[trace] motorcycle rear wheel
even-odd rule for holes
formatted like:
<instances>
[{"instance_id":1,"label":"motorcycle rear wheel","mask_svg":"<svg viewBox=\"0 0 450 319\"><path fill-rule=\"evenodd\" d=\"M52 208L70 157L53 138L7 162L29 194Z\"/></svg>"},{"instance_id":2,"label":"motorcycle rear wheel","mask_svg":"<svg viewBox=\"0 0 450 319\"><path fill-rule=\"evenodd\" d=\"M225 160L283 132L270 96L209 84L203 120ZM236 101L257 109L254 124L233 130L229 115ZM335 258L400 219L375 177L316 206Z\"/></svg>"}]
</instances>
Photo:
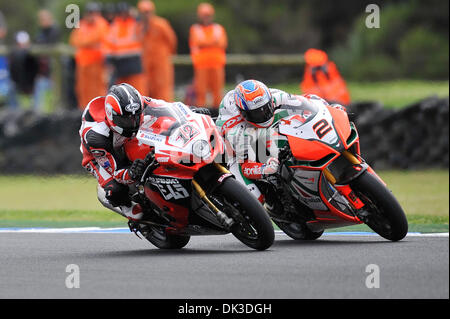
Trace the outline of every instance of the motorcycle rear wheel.
<instances>
[{"instance_id":1,"label":"motorcycle rear wheel","mask_svg":"<svg viewBox=\"0 0 450 319\"><path fill-rule=\"evenodd\" d=\"M226 205L232 205L231 209L237 209L245 221L241 220L242 221L235 220L235 223L232 227L232 232L235 237L247 246L257 250L264 250L270 247L274 241L274 231L272 223L266 211L259 201L250 193L246 187L233 178L228 178L223 182L218 191L227 201Z\"/></svg>"},{"instance_id":2,"label":"motorcycle rear wheel","mask_svg":"<svg viewBox=\"0 0 450 319\"><path fill-rule=\"evenodd\" d=\"M373 230L381 236L392 241L398 241L404 238L408 231L408 223L404 211L394 196L378 178L366 171L349 184L352 189L363 202L369 214L362 217L363 221Z\"/></svg>"},{"instance_id":3,"label":"motorcycle rear wheel","mask_svg":"<svg viewBox=\"0 0 450 319\"><path fill-rule=\"evenodd\" d=\"M155 226L149 226L149 230L148 234L144 237L151 243L158 248L163 249L180 249L187 245L190 239L190 236L182 236L170 234L166 234L165 229Z\"/></svg>"},{"instance_id":4,"label":"motorcycle rear wheel","mask_svg":"<svg viewBox=\"0 0 450 319\"><path fill-rule=\"evenodd\" d=\"M284 233L290 237L295 240L314 240L318 239L322 235L324 231L314 232L309 229L306 225L307 224L293 223L295 222L289 223L274 220L274 222Z\"/></svg>"}]
</instances>

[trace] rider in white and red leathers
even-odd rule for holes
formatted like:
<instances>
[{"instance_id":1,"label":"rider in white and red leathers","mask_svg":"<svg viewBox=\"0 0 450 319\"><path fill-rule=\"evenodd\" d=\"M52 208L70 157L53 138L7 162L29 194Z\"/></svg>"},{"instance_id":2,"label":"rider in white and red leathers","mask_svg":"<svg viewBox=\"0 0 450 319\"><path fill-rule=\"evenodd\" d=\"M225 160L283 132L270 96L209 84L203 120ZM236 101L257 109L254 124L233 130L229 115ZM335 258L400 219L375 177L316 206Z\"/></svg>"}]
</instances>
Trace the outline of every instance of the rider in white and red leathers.
<instances>
[{"instance_id":1,"label":"rider in white and red leathers","mask_svg":"<svg viewBox=\"0 0 450 319\"><path fill-rule=\"evenodd\" d=\"M89 172L96 177L99 185L98 190L98 199L104 206L117 212L131 220L138 220L142 218L143 214L142 208L138 203L131 201L129 194L129 185L139 179L145 168L144 160L139 159L132 162L127 158L123 145L134 138L142 121L144 108L169 103L164 101L142 96L135 88L128 84L123 83L111 87L107 95L94 98L86 107L82 116L82 122L79 132L81 140L80 149L83 155L82 166Z\"/></svg>"},{"instance_id":2,"label":"rider in white and red leathers","mask_svg":"<svg viewBox=\"0 0 450 319\"><path fill-rule=\"evenodd\" d=\"M277 89L270 89L261 82L254 80L246 80L237 85L235 89L228 92L223 99L220 105L219 114L216 123L224 136L227 144L233 151L234 156L229 164L231 172L262 202L264 197L253 181L264 178L276 172L279 166L278 149L274 142L285 138L279 135L275 126L279 119L292 114L304 103L328 104L325 100L315 95L293 95ZM259 143L259 150L255 145L257 139ZM338 104L332 106L346 109Z\"/></svg>"},{"instance_id":3,"label":"rider in white and red leathers","mask_svg":"<svg viewBox=\"0 0 450 319\"><path fill-rule=\"evenodd\" d=\"M144 109L150 107L160 107L167 106L171 107L174 103L142 96L135 88L128 84L123 83L111 87L107 95L94 98L86 107L82 116L82 123L79 131L81 142L80 149L83 155L82 166L92 174L98 180L98 199L106 207L122 215L132 221L142 219L143 211L139 203L133 202L129 195L129 186L141 177L146 167L145 160L137 159L132 163L127 157L123 146L134 138L144 117ZM207 109L190 107L194 111L200 113L207 113Z\"/></svg>"}]
</instances>

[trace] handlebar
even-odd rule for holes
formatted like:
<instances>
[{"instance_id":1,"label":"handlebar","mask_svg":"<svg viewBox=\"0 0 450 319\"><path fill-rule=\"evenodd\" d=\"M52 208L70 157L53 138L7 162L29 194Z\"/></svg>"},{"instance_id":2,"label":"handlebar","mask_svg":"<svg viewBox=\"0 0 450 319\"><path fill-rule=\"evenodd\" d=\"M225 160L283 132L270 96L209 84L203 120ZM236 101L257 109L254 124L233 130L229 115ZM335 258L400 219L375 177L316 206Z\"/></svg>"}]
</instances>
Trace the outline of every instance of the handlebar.
<instances>
[{"instance_id":1,"label":"handlebar","mask_svg":"<svg viewBox=\"0 0 450 319\"><path fill-rule=\"evenodd\" d=\"M284 162L290 159L293 155L290 148L289 144L288 144L280 150L278 156L278 158L280 162Z\"/></svg>"}]
</instances>

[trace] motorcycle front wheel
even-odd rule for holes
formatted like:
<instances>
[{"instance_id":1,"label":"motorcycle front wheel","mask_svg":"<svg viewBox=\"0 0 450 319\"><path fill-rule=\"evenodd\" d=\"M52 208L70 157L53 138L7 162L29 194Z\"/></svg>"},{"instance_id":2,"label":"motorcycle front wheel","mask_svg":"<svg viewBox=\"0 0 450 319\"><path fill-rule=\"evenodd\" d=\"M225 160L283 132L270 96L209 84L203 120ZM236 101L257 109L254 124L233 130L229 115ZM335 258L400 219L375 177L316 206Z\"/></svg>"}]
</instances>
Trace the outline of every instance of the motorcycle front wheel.
<instances>
[{"instance_id":1,"label":"motorcycle front wheel","mask_svg":"<svg viewBox=\"0 0 450 319\"><path fill-rule=\"evenodd\" d=\"M257 198L253 196L247 188L233 178L227 178L222 184L216 193L220 197L224 197L224 209L228 216L233 217L235 222L232 227L231 231L236 238L249 247L258 250L264 250L270 247L274 241L274 231L272 223L266 211Z\"/></svg>"},{"instance_id":2,"label":"motorcycle front wheel","mask_svg":"<svg viewBox=\"0 0 450 319\"><path fill-rule=\"evenodd\" d=\"M392 241L398 241L404 238L408 231L408 223L404 211L394 196L378 178L366 171L349 184L358 197L365 205L362 209L360 217L369 227L381 236Z\"/></svg>"}]
</instances>

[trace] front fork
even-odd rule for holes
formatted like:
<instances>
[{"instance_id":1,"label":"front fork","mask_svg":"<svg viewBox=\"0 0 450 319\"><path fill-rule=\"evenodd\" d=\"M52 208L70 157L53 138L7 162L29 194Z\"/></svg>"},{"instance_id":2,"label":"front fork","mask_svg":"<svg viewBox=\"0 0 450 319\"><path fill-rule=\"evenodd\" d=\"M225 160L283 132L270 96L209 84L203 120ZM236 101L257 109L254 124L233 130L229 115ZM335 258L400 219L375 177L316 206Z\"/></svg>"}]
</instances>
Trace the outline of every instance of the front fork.
<instances>
[{"instance_id":1,"label":"front fork","mask_svg":"<svg viewBox=\"0 0 450 319\"><path fill-rule=\"evenodd\" d=\"M207 196L206 192L198 182L193 177L192 183L195 190L199 196L208 206L216 215L219 221L228 231L234 223L233 219L229 217L216 206ZM229 171L220 164L214 163L214 165L221 174L217 181L219 183L223 182L223 180L233 175Z\"/></svg>"},{"instance_id":2,"label":"front fork","mask_svg":"<svg viewBox=\"0 0 450 319\"><path fill-rule=\"evenodd\" d=\"M325 178L329 181L338 192L347 199L350 204L354 209L358 210L364 207L364 203L359 199L351 188L349 182L353 179L357 177L370 167L350 152L346 150L342 154L343 158L347 160L348 165L344 169L348 171L352 170L354 172L349 172L345 173L338 177L335 176L329 168L333 163L331 164L323 170L323 174Z\"/></svg>"}]
</instances>

